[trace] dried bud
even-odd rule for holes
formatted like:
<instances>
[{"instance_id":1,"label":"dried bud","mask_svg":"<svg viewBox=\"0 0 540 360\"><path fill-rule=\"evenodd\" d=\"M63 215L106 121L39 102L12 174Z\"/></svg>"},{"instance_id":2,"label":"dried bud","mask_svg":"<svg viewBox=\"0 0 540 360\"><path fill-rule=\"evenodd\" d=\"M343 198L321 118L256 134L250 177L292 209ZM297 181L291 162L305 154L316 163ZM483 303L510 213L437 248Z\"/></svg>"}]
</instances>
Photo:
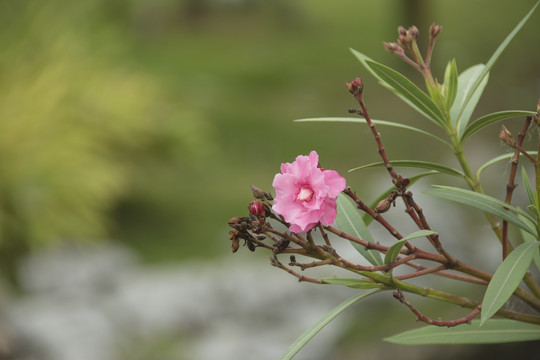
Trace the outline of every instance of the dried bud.
<instances>
[{"instance_id":1,"label":"dried bud","mask_svg":"<svg viewBox=\"0 0 540 360\"><path fill-rule=\"evenodd\" d=\"M511 133L510 132L503 124L502 127L500 134L499 132L499 139L504 142L511 146L514 146L514 140Z\"/></svg>"},{"instance_id":2,"label":"dried bud","mask_svg":"<svg viewBox=\"0 0 540 360\"><path fill-rule=\"evenodd\" d=\"M407 34L407 30L402 26L399 26L398 29L398 34L401 35L405 36Z\"/></svg>"},{"instance_id":3,"label":"dried bud","mask_svg":"<svg viewBox=\"0 0 540 360\"><path fill-rule=\"evenodd\" d=\"M401 48L406 50L407 49L409 48L409 44L406 36L404 35L399 35L398 40L397 38L397 43Z\"/></svg>"},{"instance_id":4,"label":"dried bud","mask_svg":"<svg viewBox=\"0 0 540 360\"><path fill-rule=\"evenodd\" d=\"M417 27L413 25L413 26L410 27L407 32L407 36L408 38L410 37L413 41L417 39L419 35L419 31Z\"/></svg>"},{"instance_id":5,"label":"dried bud","mask_svg":"<svg viewBox=\"0 0 540 360\"><path fill-rule=\"evenodd\" d=\"M281 239L275 244L274 253L279 253L285 251L290 243L290 240L286 239Z\"/></svg>"},{"instance_id":6,"label":"dried bud","mask_svg":"<svg viewBox=\"0 0 540 360\"><path fill-rule=\"evenodd\" d=\"M251 220L247 217L234 217L229 220L228 224L233 228L241 231L246 229L247 223Z\"/></svg>"},{"instance_id":7,"label":"dried bud","mask_svg":"<svg viewBox=\"0 0 540 360\"><path fill-rule=\"evenodd\" d=\"M229 226L233 227L233 228L241 222L241 218L239 217L235 217L231 218L228 222Z\"/></svg>"},{"instance_id":8,"label":"dried bud","mask_svg":"<svg viewBox=\"0 0 540 360\"><path fill-rule=\"evenodd\" d=\"M265 215L265 210L264 206L260 201L256 200L252 200L249 205L249 212L253 215L257 217L264 217Z\"/></svg>"},{"instance_id":9,"label":"dried bud","mask_svg":"<svg viewBox=\"0 0 540 360\"><path fill-rule=\"evenodd\" d=\"M441 31L442 30L442 26L438 25L437 26L434 22L430 27L430 36L433 38L437 37Z\"/></svg>"},{"instance_id":10,"label":"dried bud","mask_svg":"<svg viewBox=\"0 0 540 360\"><path fill-rule=\"evenodd\" d=\"M250 185L250 187L252 191L255 198L260 199L264 199L264 192L260 189L257 187L253 185Z\"/></svg>"},{"instance_id":11,"label":"dried bud","mask_svg":"<svg viewBox=\"0 0 540 360\"><path fill-rule=\"evenodd\" d=\"M252 242L248 240L246 240L246 242L248 249L252 252L254 252L256 248L256 245Z\"/></svg>"},{"instance_id":12,"label":"dried bud","mask_svg":"<svg viewBox=\"0 0 540 360\"><path fill-rule=\"evenodd\" d=\"M363 90L363 84L361 79L359 78L357 78L350 83L346 83L346 85L348 89L349 92L354 95L357 96L361 94Z\"/></svg>"},{"instance_id":13,"label":"dried bud","mask_svg":"<svg viewBox=\"0 0 540 360\"><path fill-rule=\"evenodd\" d=\"M391 43L383 42L383 44L387 51L388 51L391 53L399 53L397 54L403 53L403 49L396 43Z\"/></svg>"},{"instance_id":14,"label":"dried bud","mask_svg":"<svg viewBox=\"0 0 540 360\"><path fill-rule=\"evenodd\" d=\"M383 213L389 210L392 203L389 198L386 198L381 201L378 204L375 209L375 212L379 213Z\"/></svg>"},{"instance_id":15,"label":"dried bud","mask_svg":"<svg viewBox=\"0 0 540 360\"><path fill-rule=\"evenodd\" d=\"M237 251L239 247L239 232L236 230L231 230L229 233L229 238L232 242L232 251L233 253L237 252Z\"/></svg>"}]
</instances>

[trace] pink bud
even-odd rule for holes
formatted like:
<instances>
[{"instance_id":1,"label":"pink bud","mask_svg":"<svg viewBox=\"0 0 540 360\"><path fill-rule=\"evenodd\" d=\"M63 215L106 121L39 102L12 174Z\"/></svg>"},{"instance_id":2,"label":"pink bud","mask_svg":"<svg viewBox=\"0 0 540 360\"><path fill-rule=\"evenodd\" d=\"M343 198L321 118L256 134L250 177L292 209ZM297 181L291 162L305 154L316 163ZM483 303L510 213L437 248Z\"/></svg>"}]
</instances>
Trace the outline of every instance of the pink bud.
<instances>
[{"instance_id":1,"label":"pink bud","mask_svg":"<svg viewBox=\"0 0 540 360\"><path fill-rule=\"evenodd\" d=\"M252 200L249 205L249 212L255 216L260 217L264 217L265 215L265 211L264 206L260 201L256 200Z\"/></svg>"},{"instance_id":2,"label":"pink bud","mask_svg":"<svg viewBox=\"0 0 540 360\"><path fill-rule=\"evenodd\" d=\"M430 34L432 38L433 38L437 37L440 32L441 32L442 28L442 26L438 25L437 26L434 22L430 27Z\"/></svg>"},{"instance_id":3,"label":"pink bud","mask_svg":"<svg viewBox=\"0 0 540 360\"><path fill-rule=\"evenodd\" d=\"M351 83L347 83L346 81L346 85L350 93L356 96L361 94L363 90L363 84L361 79L360 78L356 78Z\"/></svg>"}]
</instances>

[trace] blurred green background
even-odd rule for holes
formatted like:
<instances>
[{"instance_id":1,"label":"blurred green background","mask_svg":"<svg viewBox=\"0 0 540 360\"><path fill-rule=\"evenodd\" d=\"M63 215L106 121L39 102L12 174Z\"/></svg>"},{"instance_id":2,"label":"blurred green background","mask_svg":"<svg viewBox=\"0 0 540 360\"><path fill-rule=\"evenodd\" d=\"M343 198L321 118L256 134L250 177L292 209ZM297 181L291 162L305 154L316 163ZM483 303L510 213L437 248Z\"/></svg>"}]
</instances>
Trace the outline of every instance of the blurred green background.
<instances>
[{"instance_id":1,"label":"blurred green background","mask_svg":"<svg viewBox=\"0 0 540 360\"><path fill-rule=\"evenodd\" d=\"M434 21L443 26L432 64L439 79L448 60L455 56L460 70L487 60L498 45L535 2L413 0L408 1L238 0L79 0L1 0L0 5L0 264L3 276L13 282L17 261L27 253L67 242L119 242L134 249L149 263L230 256L227 219L246 213L251 196L250 183L271 191L271 182L281 163L316 149L324 166L345 173L348 169L377 159L377 152L366 129L349 125L301 124L291 122L299 117L348 116L347 110L355 105L344 84L358 76L365 77L366 97L372 118L431 126L374 81L347 50L352 47L407 74L416 75L382 48L382 41L395 41L397 25L418 25L422 44L427 41L427 27ZM537 12L496 64L478 114L508 109L535 109L540 83L540 55ZM435 142L390 129L382 135L390 155L399 158L418 155L424 160L448 159ZM347 174L349 184L367 197L375 197L368 185L379 172ZM498 126L483 132L497 146ZM475 144L483 144L480 135Z\"/></svg>"},{"instance_id":2,"label":"blurred green background","mask_svg":"<svg viewBox=\"0 0 540 360\"><path fill-rule=\"evenodd\" d=\"M368 76L348 51L350 46L414 76L410 69L385 52L380 42L395 40L397 25L417 24L426 42L426 28L433 20L444 26L434 57L434 72L439 74L452 55L457 58L459 70L485 60L535 1L509 2L469 1L339 1L330 5L327 1L187 0L139 1L135 0L35 1L0 1L0 247L3 267L28 250L65 241L90 241L110 239L131 245L150 261L174 260L227 254L226 221L230 216L244 214L250 198L250 183L268 190L280 163L316 148L324 165L343 171L376 158L376 153L365 131L347 125L295 124L292 119L319 116L347 116L347 109L355 106L343 83L365 75L367 101L373 118L426 124ZM534 17L504 54L491 77L481 111L533 108L537 98L540 56ZM417 141L409 141L390 129L386 145L391 151L415 151ZM353 173L348 181L361 191L362 177ZM420 143L420 149L438 144ZM435 150L426 156L438 156Z\"/></svg>"}]
</instances>

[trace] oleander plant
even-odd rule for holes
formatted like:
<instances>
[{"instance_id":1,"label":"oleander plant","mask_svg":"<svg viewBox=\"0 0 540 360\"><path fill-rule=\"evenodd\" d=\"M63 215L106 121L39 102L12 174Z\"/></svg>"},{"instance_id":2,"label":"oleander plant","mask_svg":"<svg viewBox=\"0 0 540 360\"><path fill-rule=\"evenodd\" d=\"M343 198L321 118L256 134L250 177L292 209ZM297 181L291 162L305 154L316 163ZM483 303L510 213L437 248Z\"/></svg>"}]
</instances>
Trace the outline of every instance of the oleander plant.
<instances>
[{"instance_id":1,"label":"oleander plant","mask_svg":"<svg viewBox=\"0 0 540 360\"><path fill-rule=\"evenodd\" d=\"M378 293L389 293L414 315L410 317L427 325L385 338L388 342L410 345L435 344L480 344L540 340L540 286L536 277L540 269L540 156L540 100L533 110L506 110L471 118L488 80L490 71L501 54L535 11L539 1L505 39L485 64L477 64L459 73L455 58L449 61L441 84L432 73L430 65L436 40L443 28L437 24L430 25L427 51L422 54L418 45L419 31L414 25L407 29L399 26L397 42L384 43L385 48L417 70L425 82L426 92L402 74L355 50L350 50L367 71L408 105L442 130L445 136L438 136L427 130L395 122L371 119L364 97L364 85L359 77L345 85L359 106L348 111L355 117L341 118L311 118L298 121L354 122L369 128L381 161L352 169L358 170L379 165L387 169L390 187L374 201L366 204L348 185L345 178L337 172L322 166L317 151L298 156L292 163L283 163L273 182L274 192L266 192L252 185L253 197L246 216L233 217L229 222L233 253L243 244L251 251L261 248L269 252L271 265L285 271L300 281L353 288L360 291L336 307L303 333L285 352L282 359L290 359L321 329L352 304ZM487 224L493 230L492 245L500 254L500 264L494 273L483 270L481 262L467 263L447 250L447 243L468 240L442 236L429 224L437 209L424 209L410 187L420 179L436 173L461 179L463 187L436 185L419 191L425 194L456 203L483 213ZM378 128L388 126L425 135L442 142L459 163L460 169L422 160L390 160ZM502 154L487 156L484 163L474 170L463 146L474 134L488 126L509 119L522 122L521 132L514 135L502 124L498 141L510 150ZM463 317L452 319L428 316L412 303L411 294L469 309ZM500 162L507 162L509 170L502 183L499 197L486 194L481 176L485 169ZM437 277L446 277L457 284L470 283L483 288L483 298L476 298L437 289ZM411 221L417 231L404 233L388 219L388 213L404 208L400 215ZM342 256L333 244L348 241L366 261L360 264ZM347 277L310 277L309 269L318 268L319 275L326 268L337 267L351 274ZM518 185L528 203L520 208L512 203L514 191ZM418 286L412 281L421 277L432 278L434 287ZM424 171L411 176L399 173L397 169L417 168ZM524 145L525 138L537 137L536 150ZM526 305L518 310L505 304L516 300ZM383 229L387 236L373 235L373 228Z\"/></svg>"}]
</instances>

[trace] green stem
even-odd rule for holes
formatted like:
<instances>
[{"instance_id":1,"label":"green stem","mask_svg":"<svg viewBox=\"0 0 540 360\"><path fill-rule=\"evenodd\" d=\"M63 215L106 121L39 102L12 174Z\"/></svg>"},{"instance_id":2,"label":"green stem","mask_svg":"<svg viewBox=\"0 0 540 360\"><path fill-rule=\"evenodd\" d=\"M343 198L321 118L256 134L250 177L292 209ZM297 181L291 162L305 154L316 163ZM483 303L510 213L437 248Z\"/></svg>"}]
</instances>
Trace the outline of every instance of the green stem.
<instances>
[{"instance_id":1,"label":"green stem","mask_svg":"<svg viewBox=\"0 0 540 360\"><path fill-rule=\"evenodd\" d=\"M424 288L401 281L394 278L393 281L394 286L404 291L426 297L438 300L468 308L473 309L477 307L479 303L467 298L448 293L438 290L430 288ZM531 323L540 324L540 317L515 312L506 310L499 310L496 314L503 317Z\"/></svg>"},{"instance_id":2,"label":"green stem","mask_svg":"<svg viewBox=\"0 0 540 360\"><path fill-rule=\"evenodd\" d=\"M464 155L462 144L457 138L457 133L454 131L449 133L451 140L454 153L465 175L465 179L473 191L484 194L484 191L478 179L474 175ZM488 220L495 234L502 244L503 239L503 234L500 222L496 217L490 214L486 214ZM540 287L533 278L529 272L524 276L524 281L527 286L534 294L536 298L540 298ZM535 164L536 186L537 199L540 199L540 138L539 141L539 153ZM540 234L540 227L539 229L538 228Z\"/></svg>"},{"instance_id":3,"label":"green stem","mask_svg":"<svg viewBox=\"0 0 540 360\"><path fill-rule=\"evenodd\" d=\"M457 137L457 133L454 131L448 135L450 135L454 154L460 165L465 175L465 179L472 190L483 195L484 191L478 179L476 179L465 157L462 144ZM489 222L493 230L500 242L502 242L502 232L501 225L498 219L494 216L486 213Z\"/></svg>"}]
</instances>

